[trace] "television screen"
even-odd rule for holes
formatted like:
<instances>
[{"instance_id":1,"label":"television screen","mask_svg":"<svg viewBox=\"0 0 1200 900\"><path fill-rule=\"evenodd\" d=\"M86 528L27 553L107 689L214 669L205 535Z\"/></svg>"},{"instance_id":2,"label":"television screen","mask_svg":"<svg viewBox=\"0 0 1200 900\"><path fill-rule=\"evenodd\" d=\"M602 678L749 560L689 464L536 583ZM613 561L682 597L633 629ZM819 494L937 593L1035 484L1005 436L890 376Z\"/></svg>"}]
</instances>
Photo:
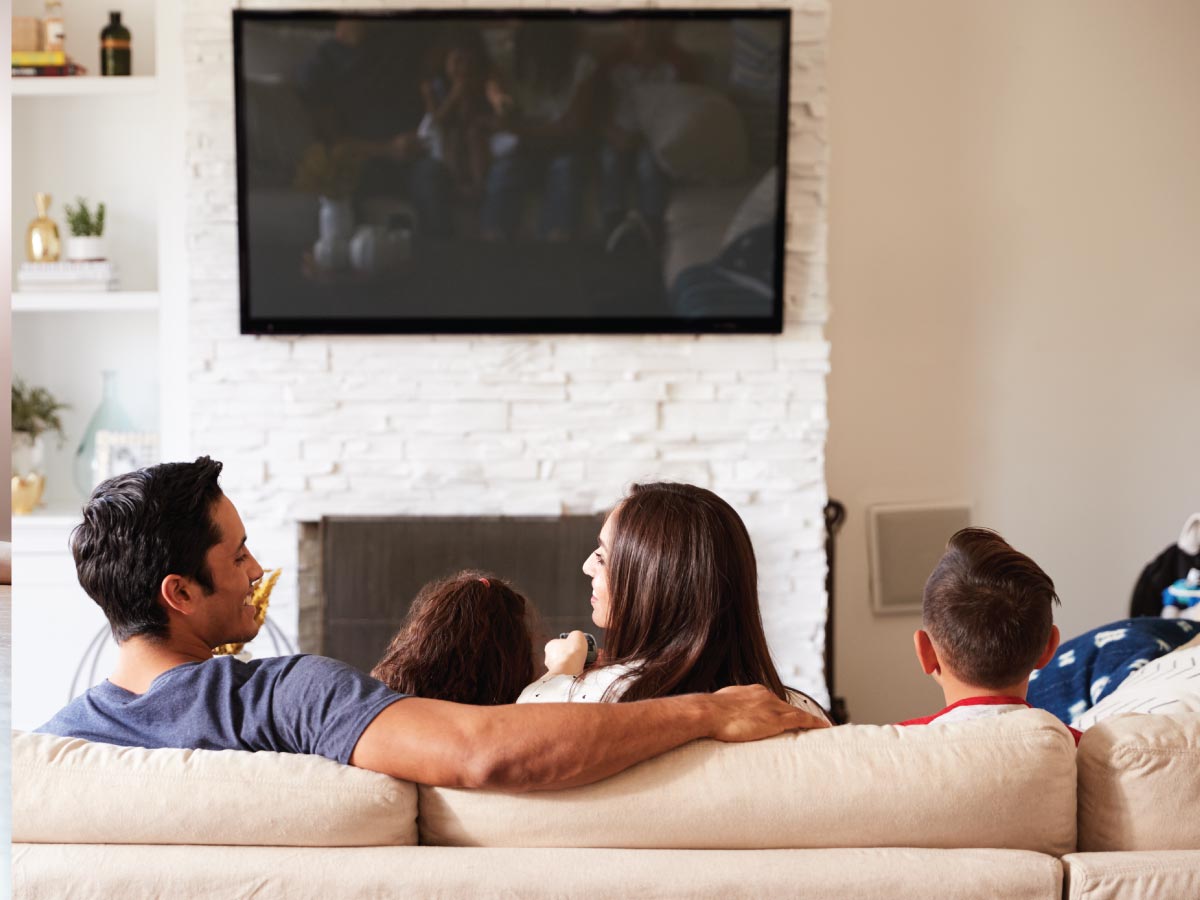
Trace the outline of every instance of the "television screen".
<instances>
[{"instance_id":1,"label":"television screen","mask_svg":"<svg viewBox=\"0 0 1200 900\"><path fill-rule=\"evenodd\" d=\"M789 31L788 10L708 10L643 12L487 11L286 12L234 11L235 73L242 332L246 333L559 332L777 332L781 330Z\"/></svg>"}]
</instances>

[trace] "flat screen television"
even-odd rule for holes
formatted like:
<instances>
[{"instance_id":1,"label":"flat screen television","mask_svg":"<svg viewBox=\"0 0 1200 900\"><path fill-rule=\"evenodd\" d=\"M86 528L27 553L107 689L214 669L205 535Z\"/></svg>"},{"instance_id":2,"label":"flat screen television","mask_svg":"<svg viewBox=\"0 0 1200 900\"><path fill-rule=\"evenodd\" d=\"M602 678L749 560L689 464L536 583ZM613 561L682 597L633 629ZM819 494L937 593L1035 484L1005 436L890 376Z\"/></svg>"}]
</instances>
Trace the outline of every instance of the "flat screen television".
<instances>
[{"instance_id":1,"label":"flat screen television","mask_svg":"<svg viewBox=\"0 0 1200 900\"><path fill-rule=\"evenodd\" d=\"M558 333L777 332L782 329L790 11L701 8L693 11L443 10L233 12L242 333Z\"/></svg>"}]
</instances>

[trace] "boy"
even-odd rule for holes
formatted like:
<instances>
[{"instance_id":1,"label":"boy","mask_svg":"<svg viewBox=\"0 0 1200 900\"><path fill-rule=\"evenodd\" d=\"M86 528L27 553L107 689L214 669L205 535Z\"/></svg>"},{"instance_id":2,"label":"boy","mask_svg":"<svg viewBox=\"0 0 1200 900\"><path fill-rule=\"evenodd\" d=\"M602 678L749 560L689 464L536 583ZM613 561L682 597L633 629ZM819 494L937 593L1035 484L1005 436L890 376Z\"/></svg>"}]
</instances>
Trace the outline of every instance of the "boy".
<instances>
[{"instance_id":1,"label":"boy","mask_svg":"<svg viewBox=\"0 0 1200 900\"><path fill-rule=\"evenodd\" d=\"M936 714L897 723L901 725L941 724L997 715L1031 706L1025 700L1031 672L1046 665L1054 655L1061 635L1053 623L1052 606L1059 602L1052 580L1033 560L1011 547L998 533L984 528L966 528L955 533L925 586L923 600L923 627L913 634L916 653L921 668L942 687L947 706ZM1077 743L1079 732L1072 731Z\"/></svg>"}]
</instances>

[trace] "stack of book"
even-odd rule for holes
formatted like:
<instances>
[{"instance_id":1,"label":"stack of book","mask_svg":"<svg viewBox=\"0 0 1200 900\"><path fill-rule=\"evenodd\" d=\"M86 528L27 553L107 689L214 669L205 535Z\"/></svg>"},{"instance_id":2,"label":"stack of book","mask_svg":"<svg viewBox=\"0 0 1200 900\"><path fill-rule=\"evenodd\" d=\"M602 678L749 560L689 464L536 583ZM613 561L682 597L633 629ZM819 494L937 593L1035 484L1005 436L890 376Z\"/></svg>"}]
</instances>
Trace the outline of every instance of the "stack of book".
<instances>
[{"instance_id":1,"label":"stack of book","mask_svg":"<svg viewBox=\"0 0 1200 900\"><path fill-rule=\"evenodd\" d=\"M79 262L22 262L17 274L17 290L23 292L63 292L116 290L118 286L116 266L110 260Z\"/></svg>"},{"instance_id":2,"label":"stack of book","mask_svg":"<svg viewBox=\"0 0 1200 900\"><path fill-rule=\"evenodd\" d=\"M11 73L13 77L42 76L68 76L85 74L86 70L69 59L63 51L20 51L14 50L11 54Z\"/></svg>"}]
</instances>

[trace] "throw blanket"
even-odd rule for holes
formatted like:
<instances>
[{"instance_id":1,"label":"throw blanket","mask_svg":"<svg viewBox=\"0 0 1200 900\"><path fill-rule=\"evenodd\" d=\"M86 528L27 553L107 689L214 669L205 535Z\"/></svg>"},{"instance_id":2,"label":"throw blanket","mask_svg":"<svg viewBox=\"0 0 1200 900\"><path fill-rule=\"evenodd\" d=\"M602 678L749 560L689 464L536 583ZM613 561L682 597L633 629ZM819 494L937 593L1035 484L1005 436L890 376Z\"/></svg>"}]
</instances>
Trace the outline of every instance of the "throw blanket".
<instances>
[{"instance_id":1,"label":"throw blanket","mask_svg":"<svg viewBox=\"0 0 1200 900\"><path fill-rule=\"evenodd\" d=\"M1142 617L1122 620L1100 627L1064 642L1046 668L1032 673L1027 698L1032 706L1046 709L1070 726L1074 726L1085 712L1109 695L1130 675L1153 660L1181 646L1200 634L1200 623L1185 620Z\"/></svg>"}]
</instances>

